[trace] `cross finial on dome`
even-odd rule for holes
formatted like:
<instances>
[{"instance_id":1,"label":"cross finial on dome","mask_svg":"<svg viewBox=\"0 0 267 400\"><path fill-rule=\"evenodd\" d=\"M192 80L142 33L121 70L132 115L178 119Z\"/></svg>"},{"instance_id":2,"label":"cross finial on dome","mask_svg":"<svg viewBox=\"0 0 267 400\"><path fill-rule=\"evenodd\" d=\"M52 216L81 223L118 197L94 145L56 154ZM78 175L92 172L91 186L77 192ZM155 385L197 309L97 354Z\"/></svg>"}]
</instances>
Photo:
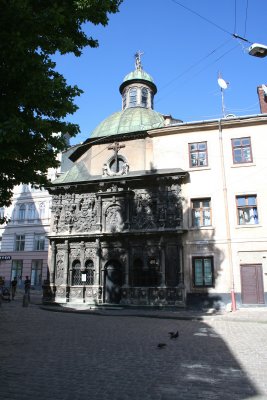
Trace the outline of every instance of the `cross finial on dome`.
<instances>
[{"instance_id":1,"label":"cross finial on dome","mask_svg":"<svg viewBox=\"0 0 267 400\"><path fill-rule=\"evenodd\" d=\"M135 54L135 68L138 70L142 70L141 57L144 53L139 50L139 52L138 50Z\"/></svg>"}]
</instances>

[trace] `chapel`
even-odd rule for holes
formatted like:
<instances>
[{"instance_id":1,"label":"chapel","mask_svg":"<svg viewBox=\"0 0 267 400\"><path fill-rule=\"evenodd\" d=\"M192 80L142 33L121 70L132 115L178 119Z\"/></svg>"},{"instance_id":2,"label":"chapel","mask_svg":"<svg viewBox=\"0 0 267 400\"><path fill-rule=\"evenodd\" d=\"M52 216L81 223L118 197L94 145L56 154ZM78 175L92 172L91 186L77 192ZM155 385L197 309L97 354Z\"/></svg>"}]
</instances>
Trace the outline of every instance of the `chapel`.
<instances>
[{"instance_id":1,"label":"chapel","mask_svg":"<svg viewBox=\"0 0 267 400\"><path fill-rule=\"evenodd\" d=\"M49 190L52 195L52 219L50 235L49 278L50 295L57 303L83 303L95 305L115 304L126 305L183 305L184 301L182 236L184 231L183 224L183 204L181 194L181 183L187 178L187 172L179 167L171 168L158 168L154 165L152 140L148 133L151 129L160 129L178 121L153 110L154 97L158 90L151 76L143 70L140 52L135 55L135 70L126 75L119 89L122 99L122 110L111 115L98 125L92 133L89 139L68 153L72 165L53 182Z\"/></svg>"}]
</instances>

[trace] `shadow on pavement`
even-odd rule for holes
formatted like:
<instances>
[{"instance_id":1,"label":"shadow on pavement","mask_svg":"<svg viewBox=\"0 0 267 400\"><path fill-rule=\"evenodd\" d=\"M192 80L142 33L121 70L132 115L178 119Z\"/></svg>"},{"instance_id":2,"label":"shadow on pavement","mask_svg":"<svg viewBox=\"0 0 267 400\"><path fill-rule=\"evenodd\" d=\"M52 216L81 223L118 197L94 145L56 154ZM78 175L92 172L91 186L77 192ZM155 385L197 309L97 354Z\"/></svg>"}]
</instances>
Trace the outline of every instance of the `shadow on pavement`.
<instances>
[{"instance_id":1,"label":"shadow on pavement","mask_svg":"<svg viewBox=\"0 0 267 400\"><path fill-rule=\"evenodd\" d=\"M19 400L23 399L54 400L112 399L117 400L167 400L208 399L236 400L261 399L260 394L255 385L248 376L244 368L234 356L226 343L216 330L203 321L178 320L155 318L132 318L128 316L104 318L97 315L86 315L43 311L36 305L30 304L28 308L23 308L20 299L8 304L3 304L1 309L0 356L1 396L6 399ZM179 330L179 337L173 340L169 338L168 332ZM245 357L249 355L251 349L247 346ZM166 347L158 348L158 343L165 343ZM255 357L255 369L260 368Z\"/></svg>"}]
</instances>

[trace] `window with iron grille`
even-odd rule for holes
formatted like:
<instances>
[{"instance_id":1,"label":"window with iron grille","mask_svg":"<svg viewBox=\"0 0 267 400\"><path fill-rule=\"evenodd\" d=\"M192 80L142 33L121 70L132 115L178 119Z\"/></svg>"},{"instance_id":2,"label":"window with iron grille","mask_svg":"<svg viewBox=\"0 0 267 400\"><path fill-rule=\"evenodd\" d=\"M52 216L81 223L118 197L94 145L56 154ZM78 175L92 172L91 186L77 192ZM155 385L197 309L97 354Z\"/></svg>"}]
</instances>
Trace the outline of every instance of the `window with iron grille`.
<instances>
[{"instance_id":1,"label":"window with iron grille","mask_svg":"<svg viewBox=\"0 0 267 400\"><path fill-rule=\"evenodd\" d=\"M208 142L197 142L195 143L190 143L189 146L190 163L190 167L203 167L208 165L207 143Z\"/></svg>"},{"instance_id":2,"label":"window with iron grille","mask_svg":"<svg viewBox=\"0 0 267 400\"><path fill-rule=\"evenodd\" d=\"M236 198L237 212L238 224L241 225L258 224L258 219L257 200L257 196L255 195L246 195L244 196L237 196Z\"/></svg>"},{"instance_id":3,"label":"window with iron grille","mask_svg":"<svg viewBox=\"0 0 267 400\"><path fill-rule=\"evenodd\" d=\"M150 258L147 262L147 264L144 264L142 260L140 258L136 258L133 263L133 267L131 280L132 282L132 286L147 287L152 286L156 286L160 285L161 281L161 277L159 271L159 266L154 258Z\"/></svg>"},{"instance_id":4,"label":"window with iron grille","mask_svg":"<svg viewBox=\"0 0 267 400\"><path fill-rule=\"evenodd\" d=\"M194 227L211 226L211 199L209 198L203 198L201 199L194 199L191 201L192 207L192 226Z\"/></svg>"},{"instance_id":5,"label":"window with iron grille","mask_svg":"<svg viewBox=\"0 0 267 400\"><path fill-rule=\"evenodd\" d=\"M235 163L248 163L252 162L252 155L251 142L250 137L246 137L244 138L240 138L232 139L232 143L233 161Z\"/></svg>"},{"instance_id":6,"label":"window with iron grille","mask_svg":"<svg viewBox=\"0 0 267 400\"><path fill-rule=\"evenodd\" d=\"M205 257L199 256L201 257L193 257L192 259L193 279L193 283L194 287L213 287L214 285L214 276L213 257Z\"/></svg>"},{"instance_id":7,"label":"window with iron grille","mask_svg":"<svg viewBox=\"0 0 267 400\"><path fill-rule=\"evenodd\" d=\"M25 235L16 235L15 242L15 251L24 251L25 245Z\"/></svg>"},{"instance_id":8,"label":"window with iron grille","mask_svg":"<svg viewBox=\"0 0 267 400\"><path fill-rule=\"evenodd\" d=\"M87 260L85 264L86 281L85 284L88 285L94 285L94 264L92 260Z\"/></svg>"},{"instance_id":9,"label":"window with iron grille","mask_svg":"<svg viewBox=\"0 0 267 400\"><path fill-rule=\"evenodd\" d=\"M78 285L82 285L81 267L80 261L76 260L75 260L72 265L72 285L74 286Z\"/></svg>"}]
</instances>

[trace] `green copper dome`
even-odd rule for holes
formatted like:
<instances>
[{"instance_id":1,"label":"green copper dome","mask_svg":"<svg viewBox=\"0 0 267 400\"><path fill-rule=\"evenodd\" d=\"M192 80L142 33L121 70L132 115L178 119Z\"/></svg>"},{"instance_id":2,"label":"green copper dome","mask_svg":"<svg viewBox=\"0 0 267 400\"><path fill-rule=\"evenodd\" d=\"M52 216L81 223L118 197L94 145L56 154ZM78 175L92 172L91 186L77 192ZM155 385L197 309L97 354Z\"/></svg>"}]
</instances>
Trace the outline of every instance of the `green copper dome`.
<instances>
[{"instance_id":1,"label":"green copper dome","mask_svg":"<svg viewBox=\"0 0 267 400\"><path fill-rule=\"evenodd\" d=\"M153 78L147 73L143 70L135 70L126 75L124 79L123 78L123 82L127 82L126 81L138 79L139 80L144 80L148 81L152 83L154 83Z\"/></svg>"},{"instance_id":2,"label":"green copper dome","mask_svg":"<svg viewBox=\"0 0 267 400\"><path fill-rule=\"evenodd\" d=\"M150 87L153 91L155 95L157 91L157 88L152 77L146 72L142 69L135 69L135 70L126 75L123 80L122 84L121 84L119 89L121 94L123 91L123 89L131 83L137 82L144 83Z\"/></svg>"},{"instance_id":3,"label":"green copper dome","mask_svg":"<svg viewBox=\"0 0 267 400\"><path fill-rule=\"evenodd\" d=\"M122 111L114 113L99 124L94 130L91 135L91 138L109 136L133 132L144 131L151 129L163 127L164 125L164 119L162 115L152 109L148 108L136 107L128 108Z\"/></svg>"}]
</instances>

